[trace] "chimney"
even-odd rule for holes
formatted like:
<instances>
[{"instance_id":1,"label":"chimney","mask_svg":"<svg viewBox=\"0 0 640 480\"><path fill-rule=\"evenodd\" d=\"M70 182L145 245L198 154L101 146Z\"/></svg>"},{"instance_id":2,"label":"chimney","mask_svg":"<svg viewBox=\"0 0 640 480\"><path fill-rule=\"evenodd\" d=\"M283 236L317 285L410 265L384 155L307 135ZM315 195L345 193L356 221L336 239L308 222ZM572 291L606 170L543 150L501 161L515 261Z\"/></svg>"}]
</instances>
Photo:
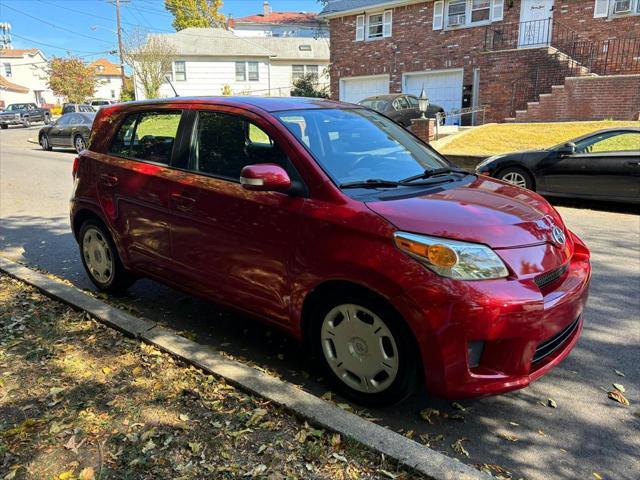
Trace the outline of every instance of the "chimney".
<instances>
[{"instance_id":1,"label":"chimney","mask_svg":"<svg viewBox=\"0 0 640 480\"><path fill-rule=\"evenodd\" d=\"M264 16L268 16L271 12L271 9L268 0L264 0L263 5L263 14Z\"/></svg>"}]
</instances>

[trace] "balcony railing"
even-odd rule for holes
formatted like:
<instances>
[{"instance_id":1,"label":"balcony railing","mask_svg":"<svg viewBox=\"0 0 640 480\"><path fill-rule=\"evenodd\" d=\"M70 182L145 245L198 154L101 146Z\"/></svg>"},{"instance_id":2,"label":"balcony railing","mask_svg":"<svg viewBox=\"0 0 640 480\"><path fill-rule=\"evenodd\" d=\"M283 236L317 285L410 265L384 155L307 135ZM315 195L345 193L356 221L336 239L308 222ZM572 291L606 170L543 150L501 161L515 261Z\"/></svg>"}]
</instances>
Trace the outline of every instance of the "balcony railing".
<instances>
[{"instance_id":1,"label":"balcony railing","mask_svg":"<svg viewBox=\"0 0 640 480\"><path fill-rule=\"evenodd\" d=\"M485 26L485 33L484 49L488 51L494 51L519 48L526 48L550 46L556 47L580 40L579 35L574 31L550 19L537 20L514 23L507 23Z\"/></svg>"}]
</instances>

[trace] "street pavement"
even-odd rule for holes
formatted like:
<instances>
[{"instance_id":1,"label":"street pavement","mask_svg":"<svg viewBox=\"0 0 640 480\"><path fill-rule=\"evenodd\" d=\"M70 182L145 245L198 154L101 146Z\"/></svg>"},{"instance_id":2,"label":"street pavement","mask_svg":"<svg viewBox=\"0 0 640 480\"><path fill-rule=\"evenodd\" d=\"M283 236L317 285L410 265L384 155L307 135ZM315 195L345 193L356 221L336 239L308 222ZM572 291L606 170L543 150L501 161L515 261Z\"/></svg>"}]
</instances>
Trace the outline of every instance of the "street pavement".
<instances>
[{"instance_id":1,"label":"street pavement","mask_svg":"<svg viewBox=\"0 0 640 480\"><path fill-rule=\"evenodd\" d=\"M423 441L429 436L431 447L468 463L498 465L513 473L513 478L540 479L598 478L635 479L640 477L640 219L637 207L586 202L552 200L570 228L585 240L593 254L593 279L582 337L574 350L562 364L526 389L504 395L460 402L465 411L455 410L447 400L430 397L422 390L395 407L363 411L378 423ZM26 140L37 136L39 125L29 129L15 128L0 131L0 255L43 269L68 280L81 288L95 290L84 273L76 245L69 228L68 201L72 185L71 170L74 152L58 150L45 152ZM198 342L210 345L234 357L259 366L320 396L328 391L328 386L308 362L305 350L279 331L227 310L148 280L140 280L125 296L111 301L173 329ZM631 404L627 408L606 397L614 382L623 384ZM418 413L428 407L450 416L432 414L429 424ZM470 457L453 450L451 445L459 439L465 439L462 444ZM553 399L558 408L548 407L548 399ZM461 416L465 421L452 419L453 414Z\"/></svg>"}]
</instances>

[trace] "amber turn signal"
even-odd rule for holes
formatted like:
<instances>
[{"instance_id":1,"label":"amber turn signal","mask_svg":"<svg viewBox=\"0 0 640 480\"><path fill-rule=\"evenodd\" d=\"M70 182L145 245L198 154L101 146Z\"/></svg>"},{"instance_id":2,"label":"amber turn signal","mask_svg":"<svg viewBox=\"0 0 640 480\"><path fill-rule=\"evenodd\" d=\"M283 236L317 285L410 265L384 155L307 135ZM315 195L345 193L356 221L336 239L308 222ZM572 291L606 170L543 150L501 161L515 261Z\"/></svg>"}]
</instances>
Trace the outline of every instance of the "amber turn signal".
<instances>
[{"instance_id":1,"label":"amber turn signal","mask_svg":"<svg viewBox=\"0 0 640 480\"><path fill-rule=\"evenodd\" d=\"M458 257L455 251L451 248L441 244L436 244L428 247L427 252L427 258L433 265L441 267L453 267L458 261Z\"/></svg>"}]
</instances>

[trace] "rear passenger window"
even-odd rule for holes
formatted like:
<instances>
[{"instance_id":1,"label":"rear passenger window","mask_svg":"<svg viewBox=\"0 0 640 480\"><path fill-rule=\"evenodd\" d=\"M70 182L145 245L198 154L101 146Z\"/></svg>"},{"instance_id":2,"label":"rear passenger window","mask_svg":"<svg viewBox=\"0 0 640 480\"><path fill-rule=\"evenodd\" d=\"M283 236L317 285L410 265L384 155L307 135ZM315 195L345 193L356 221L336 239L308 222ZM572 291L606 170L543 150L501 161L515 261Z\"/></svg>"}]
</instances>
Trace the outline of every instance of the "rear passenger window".
<instances>
[{"instance_id":1,"label":"rear passenger window","mask_svg":"<svg viewBox=\"0 0 640 480\"><path fill-rule=\"evenodd\" d=\"M126 119L120 128L111 148L111 153L146 161L169 165L173 147L177 133L181 115L180 111L172 112L148 112L132 115Z\"/></svg>"},{"instance_id":2,"label":"rear passenger window","mask_svg":"<svg viewBox=\"0 0 640 480\"><path fill-rule=\"evenodd\" d=\"M215 176L227 178L235 181L239 181L241 169L247 165L265 163L274 163L283 167L290 175L294 175L293 169L284 153L263 130L239 116L213 112L199 112L191 158L192 168L197 171Z\"/></svg>"}]
</instances>

